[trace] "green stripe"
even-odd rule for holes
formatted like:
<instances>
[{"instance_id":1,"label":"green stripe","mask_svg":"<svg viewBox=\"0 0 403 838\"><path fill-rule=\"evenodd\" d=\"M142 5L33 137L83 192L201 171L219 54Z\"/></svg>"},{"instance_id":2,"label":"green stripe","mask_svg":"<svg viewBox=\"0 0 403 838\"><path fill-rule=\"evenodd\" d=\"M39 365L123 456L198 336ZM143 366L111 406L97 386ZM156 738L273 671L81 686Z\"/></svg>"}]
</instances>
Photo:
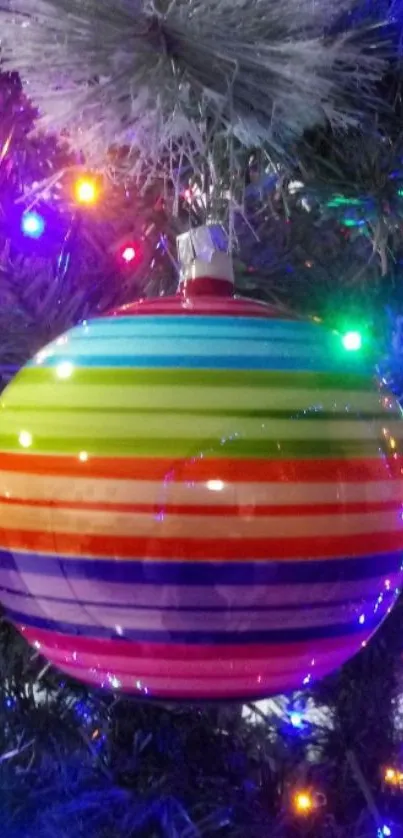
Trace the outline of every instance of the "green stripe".
<instances>
[{"instance_id":1,"label":"green stripe","mask_svg":"<svg viewBox=\"0 0 403 838\"><path fill-rule=\"evenodd\" d=\"M255 440L235 439L221 443L215 439L157 439L135 438L124 440L117 438L96 438L89 436L78 439L66 438L62 439L47 436L43 438L36 437L32 445L29 449L30 453L43 453L79 455L80 451L85 451L91 456L136 456L186 458L195 457L202 453L204 457L243 459L248 458L276 459L333 458L369 457L379 460L381 456L376 442L367 442L343 440L323 440L319 441L301 440ZM13 435L0 435L2 452L20 452L24 450ZM329 473L329 480L333 479L333 475ZM390 454L385 447L385 454ZM396 450L399 454L399 445Z\"/></svg>"},{"instance_id":2,"label":"green stripe","mask_svg":"<svg viewBox=\"0 0 403 838\"><path fill-rule=\"evenodd\" d=\"M55 405L6 405L6 408L20 414L22 421L24 412L29 414L34 409L36 414L56 415L67 414L71 420L71 416L89 414L98 415L104 412L108 414L131 416L149 416L151 412L155 413L160 412L162 416L187 416L194 417L219 416L225 418L288 419L300 421L352 421L373 421L383 418L387 421L400 419L401 415L398 410L386 412L380 404L379 411L365 411L353 405L350 406L350 413L345 410L324 411L312 408L296 406L288 410L282 409L254 409L196 408L154 408L114 407L97 405L93 406L72 407ZM7 419L7 411L0 418L3 421Z\"/></svg>"},{"instance_id":3,"label":"green stripe","mask_svg":"<svg viewBox=\"0 0 403 838\"><path fill-rule=\"evenodd\" d=\"M364 391L374 390L374 382L371 376L346 373L275 372L240 370L227 370L159 369L141 369L101 368L76 368L69 382L86 386L96 385L135 386L206 386L229 387L273 387L315 389L348 389ZM48 383L53 386L58 380L55 368L45 368L30 366L21 370L10 387L39 383Z\"/></svg>"}]
</instances>

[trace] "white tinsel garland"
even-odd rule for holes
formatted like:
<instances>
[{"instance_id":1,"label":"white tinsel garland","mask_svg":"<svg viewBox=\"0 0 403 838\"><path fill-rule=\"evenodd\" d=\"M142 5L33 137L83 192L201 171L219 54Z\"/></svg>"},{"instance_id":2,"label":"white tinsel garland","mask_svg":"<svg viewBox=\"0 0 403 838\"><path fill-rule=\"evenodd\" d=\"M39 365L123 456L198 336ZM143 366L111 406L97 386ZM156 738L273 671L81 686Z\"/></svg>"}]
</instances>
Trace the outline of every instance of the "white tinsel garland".
<instances>
[{"instance_id":1,"label":"white tinsel garland","mask_svg":"<svg viewBox=\"0 0 403 838\"><path fill-rule=\"evenodd\" d=\"M345 35L332 39L323 37L324 25L334 13L334 6L345 8L350 3L325 0L160 0L51 0L0 0L0 54L6 68L19 71L30 97L41 109L40 127L66 132L76 147L83 149L89 164L105 166L111 147L126 147L132 151L129 166L131 175L165 163L172 166L185 156L191 159L208 151L209 137L220 132L250 147L268 146L281 153L289 140L325 117L335 126L357 121L357 93L365 100L381 71L382 62Z\"/></svg>"}]
</instances>

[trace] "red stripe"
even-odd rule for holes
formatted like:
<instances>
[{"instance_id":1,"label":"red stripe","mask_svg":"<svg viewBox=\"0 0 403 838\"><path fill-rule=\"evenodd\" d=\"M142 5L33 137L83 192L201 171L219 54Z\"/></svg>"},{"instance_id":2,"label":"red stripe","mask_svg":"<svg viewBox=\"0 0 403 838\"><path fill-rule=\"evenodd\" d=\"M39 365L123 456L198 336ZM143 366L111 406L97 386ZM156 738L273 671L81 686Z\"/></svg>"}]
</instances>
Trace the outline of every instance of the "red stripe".
<instances>
[{"instance_id":1,"label":"red stripe","mask_svg":"<svg viewBox=\"0 0 403 838\"><path fill-rule=\"evenodd\" d=\"M148 458L91 457L84 463L78 460L78 456L42 455L23 453L0 453L0 469L11 472L57 476L121 479L153 480L170 482L205 481L218 478L226 482L362 482L401 478L403 473L403 456L374 458L306 460L274 460L214 458L190 458L186 462L182 459Z\"/></svg>"},{"instance_id":2,"label":"red stripe","mask_svg":"<svg viewBox=\"0 0 403 838\"><path fill-rule=\"evenodd\" d=\"M295 315L281 312L273 306L243 299L230 298L224 299L213 295L189 299L179 296L152 300L141 300L122 307L111 312L108 316L150 315L181 315L186 316L193 315L212 316L251 317L267 319L286 320L299 320Z\"/></svg>"},{"instance_id":3,"label":"red stripe","mask_svg":"<svg viewBox=\"0 0 403 838\"><path fill-rule=\"evenodd\" d=\"M42 629L30 628L20 625L17 627L30 643L38 642L49 650L55 648L60 652L64 651L69 654L74 651L94 655L103 654L120 659L141 658L159 660L185 661L198 659L202 661L217 660L217 645L202 645L129 642L117 638L112 640L88 638L63 634ZM229 661L247 659L278 659L287 660L297 658L301 660L305 654L308 662L320 655L329 655L340 651L341 646L346 649L346 656L359 647L362 641L368 639L368 630L344 638L316 639L312 641L272 645L268 644L240 644L220 646L220 660Z\"/></svg>"},{"instance_id":4,"label":"red stripe","mask_svg":"<svg viewBox=\"0 0 403 838\"><path fill-rule=\"evenodd\" d=\"M403 531L349 535L292 538L232 539L173 538L131 537L96 535L10 530L5 527L1 529L3 546L11 549L38 552L59 553L66 556L112 557L124 559L133 559L137 558L188 561L203 560L286 560L290 559L310 560L365 556L397 551L403 549Z\"/></svg>"},{"instance_id":5,"label":"red stripe","mask_svg":"<svg viewBox=\"0 0 403 838\"><path fill-rule=\"evenodd\" d=\"M392 511L400 512L402 508L403 496L402 491L402 500L379 502L343 502L319 505L313 502L309 504L277 505L217 505L201 504L197 505L175 504L170 504L168 500L158 504L93 502L87 501L59 501L51 499L46 500L0 497L0 506L21 506L48 509L83 510L156 515L162 511L166 514L187 515L213 517L225 517L229 516L242 517L290 516L352 514Z\"/></svg>"}]
</instances>

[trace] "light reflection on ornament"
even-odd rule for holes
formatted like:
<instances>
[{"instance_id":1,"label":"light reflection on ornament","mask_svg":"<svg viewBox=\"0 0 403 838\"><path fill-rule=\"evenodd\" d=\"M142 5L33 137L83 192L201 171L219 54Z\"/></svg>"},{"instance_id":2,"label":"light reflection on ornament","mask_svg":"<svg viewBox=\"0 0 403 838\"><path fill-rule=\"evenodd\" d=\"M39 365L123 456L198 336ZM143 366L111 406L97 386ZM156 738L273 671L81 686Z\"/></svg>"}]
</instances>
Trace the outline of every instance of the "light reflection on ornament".
<instances>
[{"instance_id":1,"label":"light reflection on ornament","mask_svg":"<svg viewBox=\"0 0 403 838\"><path fill-rule=\"evenodd\" d=\"M23 430L22 430L19 435L18 439L20 444L23 448L29 448L32 444L33 440L32 435L29 431Z\"/></svg>"},{"instance_id":2,"label":"light reflection on ornament","mask_svg":"<svg viewBox=\"0 0 403 838\"><path fill-rule=\"evenodd\" d=\"M69 361L61 361L56 368L56 373L59 378L64 380L70 378L74 370L74 365Z\"/></svg>"},{"instance_id":3,"label":"light reflection on ornament","mask_svg":"<svg viewBox=\"0 0 403 838\"><path fill-rule=\"evenodd\" d=\"M209 491L215 492L219 492L223 490L225 486L224 482L222 480L216 479L212 479L207 481L207 487Z\"/></svg>"}]
</instances>

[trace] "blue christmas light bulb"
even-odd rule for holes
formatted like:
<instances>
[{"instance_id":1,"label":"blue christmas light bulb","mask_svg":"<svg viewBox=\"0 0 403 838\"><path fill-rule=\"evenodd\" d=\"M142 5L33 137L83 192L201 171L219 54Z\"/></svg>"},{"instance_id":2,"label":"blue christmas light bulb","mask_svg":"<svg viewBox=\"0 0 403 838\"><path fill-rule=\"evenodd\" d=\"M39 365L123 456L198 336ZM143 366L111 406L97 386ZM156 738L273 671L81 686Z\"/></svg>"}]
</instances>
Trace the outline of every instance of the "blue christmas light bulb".
<instances>
[{"instance_id":1,"label":"blue christmas light bulb","mask_svg":"<svg viewBox=\"0 0 403 838\"><path fill-rule=\"evenodd\" d=\"M22 232L26 236L35 239L39 239L42 235L45 229L45 222L42 216L35 212L31 211L26 213L22 216L21 225Z\"/></svg>"}]
</instances>

